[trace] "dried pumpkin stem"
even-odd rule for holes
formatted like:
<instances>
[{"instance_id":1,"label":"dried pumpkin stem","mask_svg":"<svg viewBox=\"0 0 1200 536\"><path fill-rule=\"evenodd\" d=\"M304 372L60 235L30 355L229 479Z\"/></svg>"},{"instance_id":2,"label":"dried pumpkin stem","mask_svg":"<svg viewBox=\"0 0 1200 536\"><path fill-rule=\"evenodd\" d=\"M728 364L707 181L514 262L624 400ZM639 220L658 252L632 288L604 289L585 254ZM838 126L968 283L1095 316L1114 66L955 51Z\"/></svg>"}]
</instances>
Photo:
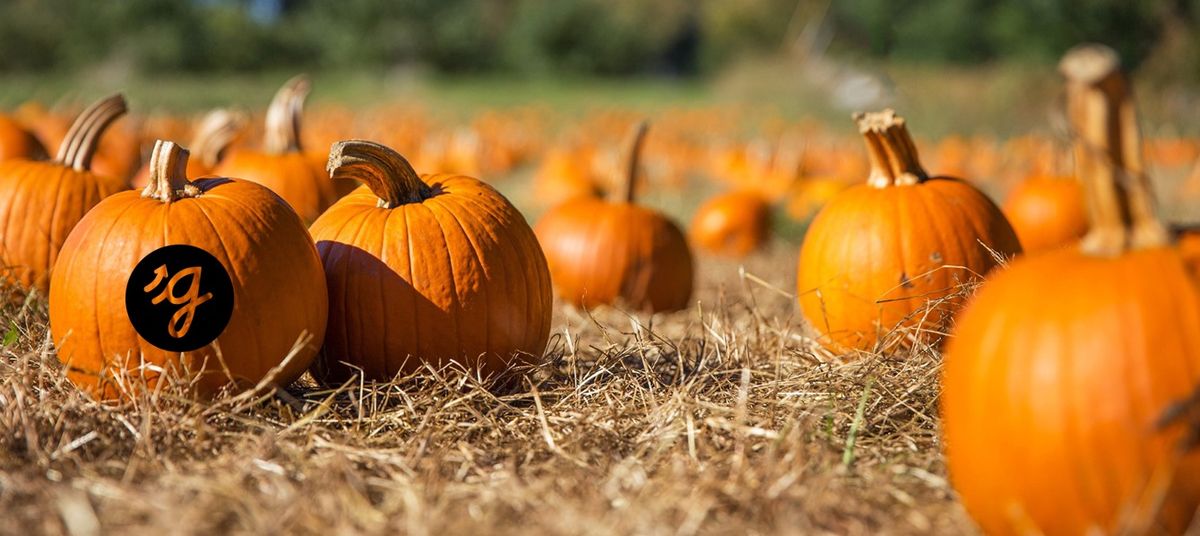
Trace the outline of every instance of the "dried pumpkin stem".
<instances>
[{"instance_id":1,"label":"dried pumpkin stem","mask_svg":"<svg viewBox=\"0 0 1200 536\"><path fill-rule=\"evenodd\" d=\"M882 187L918 184L928 179L928 175L920 163L917 149L907 129L905 120L889 108L881 112L871 113L857 113L853 117L867 145L871 166L868 184L874 187Z\"/></svg>"},{"instance_id":2,"label":"dried pumpkin stem","mask_svg":"<svg viewBox=\"0 0 1200 536\"><path fill-rule=\"evenodd\" d=\"M335 143L331 150L327 168L333 179L355 179L365 183L379 199L378 207L383 208L391 208L410 203L418 203L431 196L432 192L404 157L395 151L385 146L374 142L362 140L348 140Z\"/></svg>"},{"instance_id":3,"label":"dried pumpkin stem","mask_svg":"<svg viewBox=\"0 0 1200 536\"><path fill-rule=\"evenodd\" d=\"M1068 52L1060 62L1060 70L1067 79L1067 112L1074 133L1077 173L1085 186L1091 229L1082 242L1084 251L1095 255L1114 256L1126 250L1163 246L1169 243L1168 231L1156 215L1151 185L1143 165L1136 114L1128 82L1121 70L1118 57L1112 49L1101 45L1082 45Z\"/></svg>"},{"instance_id":4,"label":"dried pumpkin stem","mask_svg":"<svg viewBox=\"0 0 1200 536\"><path fill-rule=\"evenodd\" d=\"M189 154L187 150L170 141L157 140L151 154L149 166L150 174L148 184L141 194L144 197L157 199L165 203L170 203L178 200L197 196L201 191L187 179L186 170Z\"/></svg>"},{"instance_id":5,"label":"dried pumpkin stem","mask_svg":"<svg viewBox=\"0 0 1200 536\"><path fill-rule=\"evenodd\" d=\"M90 169L91 162L97 150L101 136L113 122L127 112L127 104L122 94L115 94L92 104L81 113L72 124L58 151L55 161L78 171L86 171Z\"/></svg>"},{"instance_id":6,"label":"dried pumpkin stem","mask_svg":"<svg viewBox=\"0 0 1200 536\"><path fill-rule=\"evenodd\" d=\"M630 203L634 203L636 199L636 186L638 173L644 141L649 127L649 122L645 120L641 120L635 127L631 137L627 151L627 173L625 179L624 188L621 198L624 202Z\"/></svg>"},{"instance_id":7,"label":"dried pumpkin stem","mask_svg":"<svg viewBox=\"0 0 1200 536\"><path fill-rule=\"evenodd\" d=\"M298 75L288 81L277 91L266 113L265 123L264 150L272 154L283 154L301 151L301 126L304 103L311 89L310 81L306 75Z\"/></svg>"},{"instance_id":8,"label":"dried pumpkin stem","mask_svg":"<svg viewBox=\"0 0 1200 536\"><path fill-rule=\"evenodd\" d=\"M197 132L192 144L194 154L204 166L211 169L219 163L224 153L245 127L247 120L245 114L223 109L218 109L212 111L205 116L198 127Z\"/></svg>"}]
</instances>

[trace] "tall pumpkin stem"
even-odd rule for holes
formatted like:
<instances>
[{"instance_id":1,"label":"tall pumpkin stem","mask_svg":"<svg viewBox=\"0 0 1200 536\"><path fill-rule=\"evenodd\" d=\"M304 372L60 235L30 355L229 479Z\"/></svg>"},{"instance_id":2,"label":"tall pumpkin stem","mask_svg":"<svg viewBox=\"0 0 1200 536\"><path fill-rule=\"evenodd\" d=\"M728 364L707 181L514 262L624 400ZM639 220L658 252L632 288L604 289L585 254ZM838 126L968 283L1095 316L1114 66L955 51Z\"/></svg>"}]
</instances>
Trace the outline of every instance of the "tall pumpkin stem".
<instances>
[{"instance_id":1,"label":"tall pumpkin stem","mask_svg":"<svg viewBox=\"0 0 1200 536\"><path fill-rule=\"evenodd\" d=\"M1120 69L1119 58L1113 50L1101 45L1081 45L1068 52L1060 62L1060 70L1067 79L1067 113L1074 133L1077 173L1085 185L1087 205L1092 226L1082 243L1084 251L1094 255L1115 256L1126 250L1164 246L1170 242L1167 229L1157 217L1151 186L1143 165L1136 113L1128 81Z\"/></svg>"},{"instance_id":2,"label":"tall pumpkin stem","mask_svg":"<svg viewBox=\"0 0 1200 536\"><path fill-rule=\"evenodd\" d=\"M907 129L905 120L889 108L883 111L872 113L856 113L853 117L867 145L871 166L868 184L874 187L885 187L897 185L911 185L921 183L928 179L928 175L920 163L916 146Z\"/></svg>"},{"instance_id":3,"label":"tall pumpkin stem","mask_svg":"<svg viewBox=\"0 0 1200 536\"><path fill-rule=\"evenodd\" d=\"M621 198L625 203L634 203L636 199L636 188L638 172L640 165L641 155L645 139L650 123L646 120L641 120L634 128L627 151L627 162L626 175Z\"/></svg>"},{"instance_id":4,"label":"tall pumpkin stem","mask_svg":"<svg viewBox=\"0 0 1200 536\"><path fill-rule=\"evenodd\" d=\"M311 83L306 75L298 75L285 83L277 92L268 108L265 119L264 151L273 154L283 154L301 151L301 126L304 103L311 90Z\"/></svg>"},{"instance_id":5,"label":"tall pumpkin stem","mask_svg":"<svg viewBox=\"0 0 1200 536\"><path fill-rule=\"evenodd\" d=\"M122 94L115 94L94 103L85 109L73 122L59 148L56 158L57 162L78 171L88 171L102 135L113 122L127 112L127 104Z\"/></svg>"},{"instance_id":6,"label":"tall pumpkin stem","mask_svg":"<svg viewBox=\"0 0 1200 536\"><path fill-rule=\"evenodd\" d=\"M335 143L332 147L327 167L332 179L355 179L364 183L379 199L378 207L383 208L391 208L410 203L418 203L433 195L430 187L423 181L405 158L395 151L385 146L374 142L362 140L349 140Z\"/></svg>"},{"instance_id":7,"label":"tall pumpkin stem","mask_svg":"<svg viewBox=\"0 0 1200 536\"><path fill-rule=\"evenodd\" d=\"M201 192L186 178L186 167L190 152L174 143L169 141L157 140L152 151L149 165L150 173L148 184L141 194L144 197L157 199L165 203L170 203L178 200L197 196Z\"/></svg>"},{"instance_id":8,"label":"tall pumpkin stem","mask_svg":"<svg viewBox=\"0 0 1200 536\"><path fill-rule=\"evenodd\" d=\"M211 169L219 163L223 154L243 130L247 122L245 114L225 109L218 109L210 112L204 117L198 127L192 145L195 156L206 167Z\"/></svg>"}]
</instances>

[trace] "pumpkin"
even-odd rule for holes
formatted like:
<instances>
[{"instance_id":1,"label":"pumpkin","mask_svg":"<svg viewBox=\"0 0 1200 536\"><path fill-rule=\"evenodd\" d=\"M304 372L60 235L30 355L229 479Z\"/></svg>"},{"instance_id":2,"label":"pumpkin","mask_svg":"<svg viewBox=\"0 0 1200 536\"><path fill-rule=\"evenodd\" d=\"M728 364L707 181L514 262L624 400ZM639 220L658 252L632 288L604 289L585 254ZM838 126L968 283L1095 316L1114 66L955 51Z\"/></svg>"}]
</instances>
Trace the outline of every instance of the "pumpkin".
<instances>
[{"instance_id":1,"label":"pumpkin","mask_svg":"<svg viewBox=\"0 0 1200 536\"><path fill-rule=\"evenodd\" d=\"M37 137L27 130L19 122L7 116L0 115L0 161L15 159L37 160L46 157L45 149Z\"/></svg>"},{"instance_id":2,"label":"pumpkin","mask_svg":"<svg viewBox=\"0 0 1200 536\"><path fill-rule=\"evenodd\" d=\"M743 257L759 249L770 239L770 205L762 195L754 191L739 190L718 195L705 202L697 210L690 225L690 234L694 243L702 249L718 255L733 257Z\"/></svg>"},{"instance_id":3,"label":"pumpkin","mask_svg":"<svg viewBox=\"0 0 1200 536\"><path fill-rule=\"evenodd\" d=\"M313 221L338 198L334 184L323 169L314 165L313 160L303 152L300 141L301 118L304 102L311 88L307 77L299 76L284 84L275 96L266 114L263 146L261 151L249 150L239 148L232 150L212 172L217 175L239 177L262 184L278 194L307 222Z\"/></svg>"},{"instance_id":4,"label":"pumpkin","mask_svg":"<svg viewBox=\"0 0 1200 536\"><path fill-rule=\"evenodd\" d=\"M878 113L856 114L855 119L867 145L872 167L867 183L850 187L831 200L814 218L801 247L798 269L798 298L803 314L819 335L818 342L833 353L882 350L897 344L906 344L914 338L890 336L908 334L934 340L961 305L960 287L986 274L1005 258L1021 251L1017 237L998 207L977 189L961 179L929 176L921 165L904 120L889 109Z\"/></svg>"},{"instance_id":5,"label":"pumpkin","mask_svg":"<svg viewBox=\"0 0 1200 536\"><path fill-rule=\"evenodd\" d=\"M124 397L130 376L140 376L153 386L162 369L169 369L189 380L197 395L209 396L231 382L240 389L266 381L285 386L306 371L323 340L328 310L325 278L313 243L298 216L272 192L250 181L217 177L188 181L185 172L188 153L173 143L159 141L152 154L150 183L143 192L127 191L104 200L88 213L66 240L51 283L49 312L52 336L71 381L101 399ZM140 279L139 265L166 247L190 246L213 259L205 272L188 262L174 271L166 263ZM198 340L187 350L173 349L192 330L224 320L209 340ZM147 319L130 314L134 304L152 297L157 305L169 304L164 312ZM207 281L220 280L222 271L228 279L228 295L196 292ZM232 301L232 309L223 313L209 304L219 300Z\"/></svg>"},{"instance_id":6,"label":"pumpkin","mask_svg":"<svg viewBox=\"0 0 1200 536\"><path fill-rule=\"evenodd\" d=\"M126 104L122 95L115 95L91 105L76 119L53 161L36 161L19 159L0 162L0 267L0 273L7 282L23 288L35 288L44 293L48 287L50 274L60 250L70 231L90 209L104 198L127 188L124 180L95 174L89 170L101 136L111 123L126 112Z\"/></svg>"},{"instance_id":7,"label":"pumpkin","mask_svg":"<svg viewBox=\"0 0 1200 536\"><path fill-rule=\"evenodd\" d=\"M636 128L630 148L623 195L613 201L583 197L568 201L548 211L534 228L546 254L552 280L559 296L578 307L592 307L622 300L633 308L651 312L680 310L688 306L693 286L693 259L686 238L678 226L665 215L636 203L635 188L640 150L648 126L643 123Z\"/></svg>"},{"instance_id":8,"label":"pumpkin","mask_svg":"<svg viewBox=\"0 0 1200 536\"><path fill-rule=\"evenodd\" d=\"M474 178L449 174L417 175L404 157L382 145L365 141L345 141L334 144L327 167L334 179L357 179L365 184L339 201L312 224L311 231L325 267L331 306L325 350L316 370L317 377L340 382L359 369L368 380L389 380L400 372L413 372L425 363L438 367L452 361L488 376L508 371L515 363L538 363L547 344L552 313L552 293L545 259L533 233L521 213L491 186Z\"/></svg>"},{"instance_id":9,"label":"pumpkin","mask_svg":"<svg viewBox=\"0 0 1200 536\"><path fill-rule=\"evenodd\" d=\"M196 128L186 172L187 177L192 178L208 175L220 162L246 125L246 118L244 114L224 109L216 109L205 115ZM149 183L150 165L141 169L131 183L136 187L143 188Z\"/></svg>"},{"instance_id":10,"label":"pumpkin","mask_svg":"<svg viewBox=\"0 0 1200 536\"><path fill-rule=\"evenodd\" d=\"M1195 450L1200 379L1200 288L1156 217L1142 163L1132 101L1114 52L1106 47L1086 46L1070 50L1060 65L1068 80L1068 110L1077 138L1077 166L1084 183L1092 228L1078 246L1017 260L981 288L963 314L947 350L943 372L942 423L950 476L968 512L988 534L1182 534L1200 505L1200 451Z\"/></svg>"},{"instance_id":11,"label":"pumpkin","mask_svg":"<svg viewBox=\"0 0 1200 536\"><path fill-rule=\"evenodd\" d=\"M1002 207L1003 211L1016 232L1025 252L1034 253L1058 248L1075 242L1087 232L1088 225L1082 187L1074 177L1059 177L1038 175L1028 178L1012 190Z\"/></svg>"}]
</instances>

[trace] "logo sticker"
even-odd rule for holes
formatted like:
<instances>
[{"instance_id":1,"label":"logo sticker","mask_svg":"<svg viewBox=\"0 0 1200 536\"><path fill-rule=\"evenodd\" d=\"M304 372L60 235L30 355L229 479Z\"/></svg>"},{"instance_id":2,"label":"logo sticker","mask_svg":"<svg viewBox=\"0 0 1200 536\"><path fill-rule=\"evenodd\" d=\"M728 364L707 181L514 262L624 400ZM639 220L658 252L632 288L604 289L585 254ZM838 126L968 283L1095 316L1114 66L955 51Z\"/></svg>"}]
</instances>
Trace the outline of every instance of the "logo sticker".
<instances>
[{"instance_id":1,"label":"logo sticker","mask_svg":"<svg viewBox=\"0 0 1200 536\"><path fill-rule=\"evenodd\" d=\"M127 283L125 301L127 313L137 333L154 346L168 351L185 352L202 348L217 339L227 326L233 312L234 298L232 282L225 268L214 256L199 248L189 245L169 245L149 253L134 268Z\"/></svg>"}]
</instances>

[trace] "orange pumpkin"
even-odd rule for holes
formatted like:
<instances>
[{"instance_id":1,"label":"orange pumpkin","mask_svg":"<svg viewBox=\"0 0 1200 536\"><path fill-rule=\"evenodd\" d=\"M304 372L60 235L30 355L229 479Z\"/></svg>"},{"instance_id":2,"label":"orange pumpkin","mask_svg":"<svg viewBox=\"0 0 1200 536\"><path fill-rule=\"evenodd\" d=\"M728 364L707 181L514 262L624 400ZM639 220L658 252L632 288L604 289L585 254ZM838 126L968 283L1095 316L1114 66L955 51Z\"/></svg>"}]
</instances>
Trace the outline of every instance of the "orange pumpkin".
<instances>
[{"instance_id":1,"label":"orange pumpkin","mask_svg":"<svg viewBox=\"0 0 1200 536\"><path fill-rule=\"evenodd\" d=\"M506 372L516 362L537 363L548 341L552 309L550 275L537 240L521 213L490 185L466 176L443 174L418 176L403 157L385 146L363 140L335 143L329 159L329 171L335 179L357 179L366 184L336 203L310 227L326 269L331 307L326 347L316 375L339 383L359 369L368 380L388 380L401 371L412 372L425 363L440 366L451 360L488 375Z\"/></svg>"},{"instance_id":2,"label":"orange pumpkin","mask_svg":"<svg viewBox=\"0 0 1200 536\"><path fill-rule=\"evenodd\" d=\"M1074 48L1060 64L1068 79L1068 113L1077 132L1077 165L1091 210L1092 227L1080 246L1018 259L982 287L962 316L946 353L943 372L942 423L950 476L964 506L984 531L990 534L1182 534L1200 506L1200 450L1196 449L1200 375L1200 288L1153 212L1153 200L1143 171L1132 102L1114 52L1104 46Z\"/></svg>"},{"instance_id":3,"label":"orange pumpkin","mask_svg":"<svg viewBox=\"0 0 1200 536\"><path fill-rule=\"evenodd\" d=\"M129 376L142 376L152 385L162 369L171 369L192 381L198 395L208 396L230 382L243 389L265 380L285 386L306 371L323 340L328 310L324 276L317 253L304 225L291 209L267 189L249 181L215 177L188 182L185 173L187 152L170 142L157 142L153 153L150 185L142 192L126 192L107 198L86 215L65 242L50 288L50 323L59 358L67 367L70 380L100 398L110 399L126 395ZM139 279L138 267L166 246L191 246L213 259L209 267L187 264L176 269L165 264ZM184 350L174 349L175 342L219 320L226 321L211 332L212 340L193 341L201 346ZM139 325L131 303L156 296L153 303L167 309ZM220 280L222 271L228 282L228 294L201 292L208 281ZM224 314L217 306L223 300L233 302Z\"/></svg>"},{"instance_id":4,"label":"orange pumpkin","mask_svg":"<svg viewBox=\"0 0 1200 536\"><path fill-rule=\"evenodd\" d=\"M1088 225L1082 187L1074 177L1034 176L1027 179L1012 190L1002 208L1017 234L1026 253L1034 253L1058 248L1075 242L1086 233Z\"/></svg>"},{"instance_id":5,"label":"orange pumpkin","mask_svg":"<svg viewBox=\"0 0 1200 536\"><path fill-rule=\"evenodd\" d=\"M338 198L334 184L324 170L314 165L313 160L303 152L300 142L301 119L304 102L311 88L307 77L299 76L285 83L275 96L267 112L265 123L265 134L262 151L235 149L212 171L218 175L239 177L262 184L278 194L307 222L313 221Z\"/></svg>"},{"instance_id":6,"label":"orange pumpkin","mask_svg":"<svg viewBox=\"0 0 1200 536\"><path fill-rule=\"evenodd\" d=\"M197 126L193 140L186 172L187 177L195 178L207 175L217 166L245 127L246 119L244 114L224 109L217 109L208 113ZM133 186L143 188L148 184L151 167L147 165L141 169L132 181Z\"/></svg>"},{"instance_id":7,"label":"orange pumpkin","mask_svg":"<svg viewBox=\"0 0 1200 536\"><path fill-rule=\"evenodd\" d=\"M1013 256L1021 250L1016 235L995 203L965 181L946 177L930 177L921 166L904 120L888 109L879 113L855 115L859 130L865 139L873 168L867 182L845 190L825 206L812 222L801 248L798 271L799 303L808 322L820 333L819 342L832 352L870 351L906 342L908 338L890 335L898 328L922 328L916 333L936 337L962 302L955 295L961 285L983 276L1000 263L997 257Z\"/></svg>"},{"instance_id":8,"label":"orange pumpkin","mask_svg":"<svg viewBox=\"0 0 1200 536\"><path fill-rule=\"evenodd\" d=\"M0 161L15 159L37 160L46 157L45 149L38 139L18 122L8 116L0 115Z\"/></svg>"},{"instance_id":9,"label":"orange pumpkin","mask_svg":"<svg viewBox=\"0 0 1200 536\"><path fill-rule=\"evenodd\" d=\"M688 306L693 286L693 260L686 238L677 225L663 214L635 203L635 186L640 148L648 126L642 122L633 137L624 194L616 201L578 197L548 211L536 226L535 230L545 252L553 282L559 296L576 306L587 307L613 303L620 298L633 308L653 312L679 310Z\"/></svg>"},{"instance_id":10,"label":"orange pumpkin","mask_svg":"<svg viewBox=\"0 0 1200 536\"><path fill-rule=\"evenodd\" d=\"M101 136L110 124L127 111L123 96L115 95L97 102L80 114L53 161L9 160L0 163L0 267L4 279L23 288L35 288L44 293L48 287L50 274L60 250L70 231L90 209L104 198L128 188L123 180L95 174L89 169Z\"/></svg>"},{"instance_id":11,"label":"orange pumpkin","mask_svg":"<svg viewBox=\"0 0 1200 536\"><path fill-rule=\"evenodd\" d=\"M733 257L743 257L759 249L770 239L770 206L760 193L742 190L721 194L710 199L698 208L690 225L690 234L693 241L700 248L715 254Z\"/></svg>"}]
</instances>

